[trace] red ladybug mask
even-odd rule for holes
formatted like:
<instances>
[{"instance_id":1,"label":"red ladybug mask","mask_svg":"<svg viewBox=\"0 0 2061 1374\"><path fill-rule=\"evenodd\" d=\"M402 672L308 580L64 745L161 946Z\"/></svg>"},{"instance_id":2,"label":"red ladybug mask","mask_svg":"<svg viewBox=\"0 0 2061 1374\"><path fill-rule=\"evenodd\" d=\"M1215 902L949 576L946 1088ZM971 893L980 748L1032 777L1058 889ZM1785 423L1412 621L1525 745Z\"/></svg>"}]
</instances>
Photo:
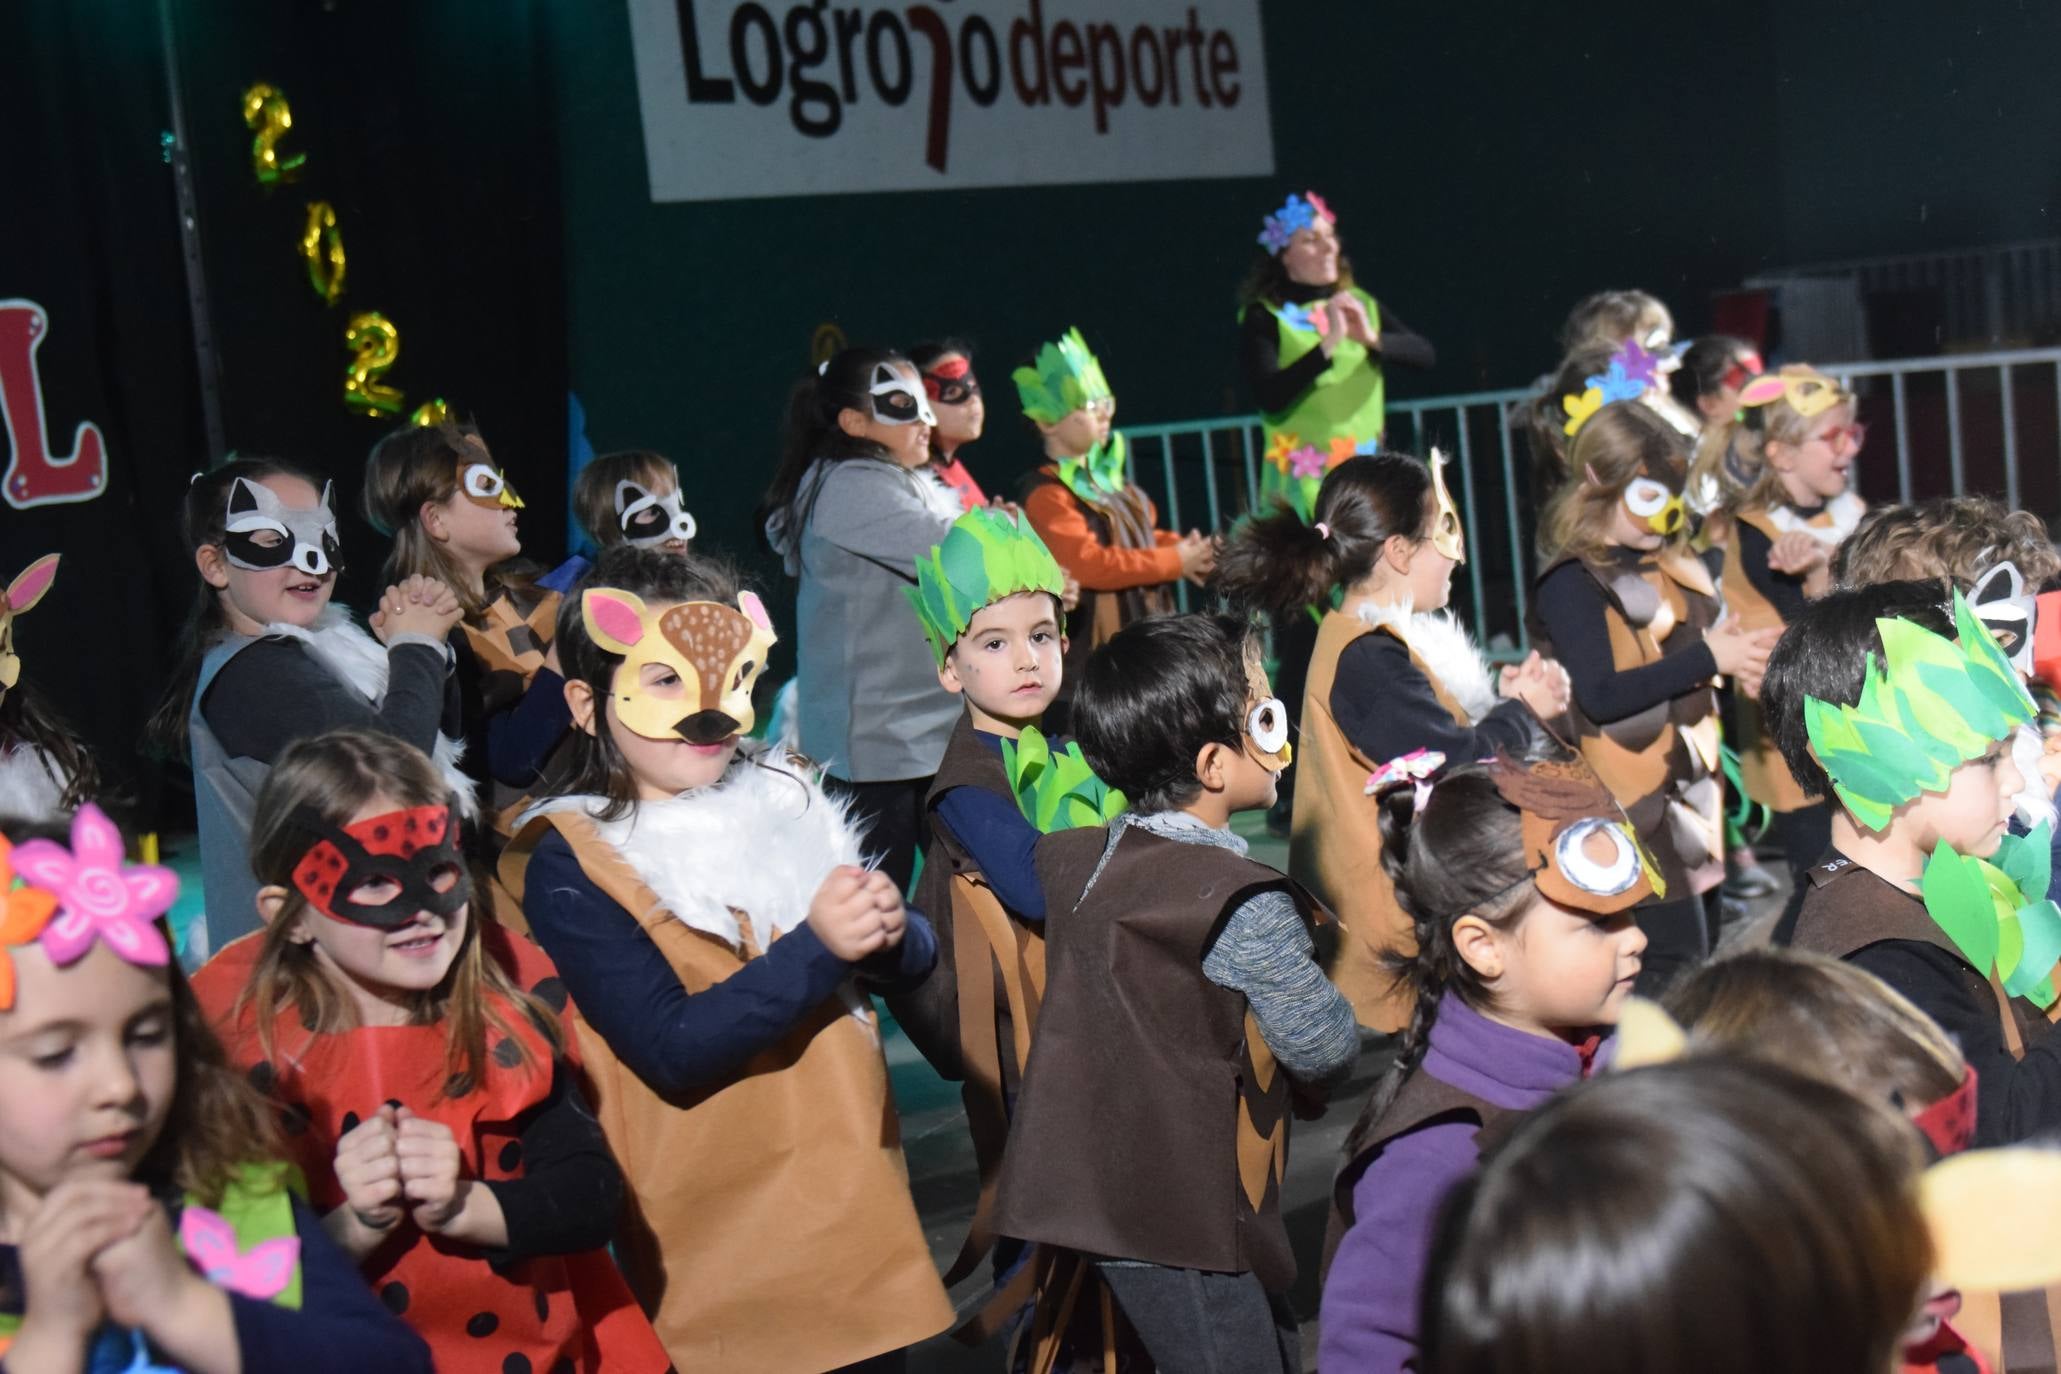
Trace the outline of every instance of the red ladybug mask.
<instances>
[{"instance_id":1,"label":"red ladybug mask","mask_svg":"<svg viewBox=\"0 0 2061 1374\"><path fill-rule=\"evenodd\" d=\"M293 886L317 909L334 920L384 930L402 929L426 912L449 918L468 902L471 882L458 845L449 803L389 812L338 829L305 812L299 823L317 839L293 870ZM400 889L382 900L361 900L357 894L374 893L389 883Z\"/></svg>"}]
</instances>

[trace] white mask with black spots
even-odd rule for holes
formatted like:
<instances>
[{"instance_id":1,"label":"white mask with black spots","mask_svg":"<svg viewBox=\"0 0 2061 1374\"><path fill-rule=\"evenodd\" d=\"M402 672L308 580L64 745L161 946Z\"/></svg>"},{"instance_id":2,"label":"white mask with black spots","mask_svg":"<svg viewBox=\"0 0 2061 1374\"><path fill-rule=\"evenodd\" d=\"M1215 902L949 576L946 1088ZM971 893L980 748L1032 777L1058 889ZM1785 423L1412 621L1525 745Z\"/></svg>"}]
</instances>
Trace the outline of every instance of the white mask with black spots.
<instances>
[{"instance_id":1,"label":"white mask with black spots","mask_svg":"<svg viewBox=\"0 0 2061 1374\"><path fill-rule=\"evenodd\" d=\"M268 486L239 477L233 483L228 494L223 551L230 564L254 572L289 566L317 578L341 570L340 541L331 503L331 484L325 483L319 505L313 509L287 507ZM258 543L256 535L269 531L279 536L279 542L269 546Z\"/></svg>"},{"instance_id":2,"label":"white mask with black spots","mask_svg":"<svg viewBox=\"0 0 2061 1374\"><path fill-rule=\"evenodd\" d=\"M693 515L684 509L682 493L677 489L662 496L655 494L633 481L618 481L614 500L620 528L627 544L640 548L659 548L670 540L691 541L698 529Z\"/></svg>"},{"instance_id":3,"label":"white mask with black spots","mask_svg":"<svg viewBox=\"0 0 2061 1374\"><path fill-rule=\"evenodd\" d=\"M919 423L935 427L937 421L926 394L919 381L887 364L878 364L875 369L869 392L874 419L892 425L907 425Z\"/></svg>"}]
</instances>

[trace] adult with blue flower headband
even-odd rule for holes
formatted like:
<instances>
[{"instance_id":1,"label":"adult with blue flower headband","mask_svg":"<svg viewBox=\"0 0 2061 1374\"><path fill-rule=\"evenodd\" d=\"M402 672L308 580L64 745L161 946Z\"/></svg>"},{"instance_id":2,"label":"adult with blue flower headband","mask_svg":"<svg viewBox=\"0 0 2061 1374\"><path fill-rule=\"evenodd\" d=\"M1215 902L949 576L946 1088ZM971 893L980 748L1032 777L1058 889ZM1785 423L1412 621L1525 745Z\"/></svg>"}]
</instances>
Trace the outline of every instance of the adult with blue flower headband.
<instances>
[{"instance_id":1,"label":"adult with blue flower headband","mask_svg":"<svg viewBox=\"0 0 2061 1374\"><path fill-rule=\"evenodd\" d=\"M1348 458L1377 451L1385 424L1384 364L1428 368L1436 361L1432 343L1405 326L1387 306L1356 284L1342 249L1335 214L1315 191L1304 190L1265 217L1258 239L1260 255L1240 291L1240 366L1263 419L1265 461L1260 466L1260 501L1283 500L1308 523L1325 473ZM1299 615L1274 626L1280 694L1299 720L1307 662L1316 640L1314 619ZM1285 778L1268 825L1285 835L1292 801L1292 772Z\"/></svg>"},{"instance_id":2,"label":"adult with blue flower headband","mask_svg":"<svg viewBox=\"0 0 2061 1374\"><path fill-rule=\"evenodd\" d=\"M1257 240L1262 253L1241 290L1241 363L1265 425L1267 460L1262 469L1262 496L1285 496L1307 520L1324 473L1348 457L1376 450L1384 427L1384 364L1430 367L1435 360L1434 347L1357 284L1342 250L1335 213L1315 191L1289 195L1281 208L1266 216Z\"/></svg>"}]
</instances>

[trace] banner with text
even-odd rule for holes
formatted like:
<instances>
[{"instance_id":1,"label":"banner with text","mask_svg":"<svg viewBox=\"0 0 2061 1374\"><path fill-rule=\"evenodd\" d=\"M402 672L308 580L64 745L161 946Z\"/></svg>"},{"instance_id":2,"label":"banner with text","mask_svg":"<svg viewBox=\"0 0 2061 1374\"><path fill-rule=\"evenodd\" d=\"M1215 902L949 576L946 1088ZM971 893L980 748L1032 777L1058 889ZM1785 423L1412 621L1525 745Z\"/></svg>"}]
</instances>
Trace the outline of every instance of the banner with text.
<instances>
[{"instance_id":1,"label":"banner with text","mask_svg":"<svg viewBox=\"0 0 2061 1374\"><path fill-rule=\"evenodd\" d=\"M945 0L901 6L706 0L628 0L652 200L662 202L864 192L1271 175L1274 167L1258 0Z\"/></svg>"}]
</instances>

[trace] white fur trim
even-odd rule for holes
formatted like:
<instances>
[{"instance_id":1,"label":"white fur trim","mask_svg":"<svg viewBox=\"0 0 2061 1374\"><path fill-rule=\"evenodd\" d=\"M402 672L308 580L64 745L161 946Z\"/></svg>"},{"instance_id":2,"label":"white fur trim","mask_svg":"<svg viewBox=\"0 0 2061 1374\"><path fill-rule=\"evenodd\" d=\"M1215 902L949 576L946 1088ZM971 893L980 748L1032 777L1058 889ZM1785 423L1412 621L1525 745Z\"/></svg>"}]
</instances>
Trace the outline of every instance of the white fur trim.
<instances>
[{"instance_id":1,"label":"white fur trim","mask_svg":"<svg viewBox=\"0 0 2061 1374\"><path fill-rule=\"evenodd\" d=\"M786 680L776 693L767 732L767 739L786 753L800 754L800 715L798 699L799 676Z\"/></svg>"},{"instance_id":2,"label":"white fur trim","mask_svg":"<svg viewBox=\"0 0 2061 1374\"><path fill-rule=\"evenodd\" d=\"M2048 792L2039 766L2045 752L2044 739L2033 725L2020 725L2013 733L2011 744L2012 760L2022 777L2023 789L2013 798L2017 815L2030 828L2037 828L2041 823L2054 824L2058 816L2052 795Z\"/></svg>"},{"instance_id":3,"label":"white fur trim","mask_svg":"<svg viewBox=\"0 0 2061 1374\"><path fill-rule=\"evenodd\" d=\"M746 742L721 782L662 801L638 803L628 816L610 822L594 818L605 804L593 796L548 797L526 810L517 826L543 813L571 810L590 816L603 839L617 850L668 912L691 927L739 950L744 946L737 913L750 918L761 945L803 923L816 890L836 866L862 864L862 833L844 803L827 795L806 769L791 765L783 752Z\"/></svg>"},{"instance_id":4,"label":"white fur trim","mask_svg":"<svg viewBox=\"0 0 2061 1374\"><path fill-rule=\"evenodd\" d=\"M1357 613L1362 622L1374 628L1387 628L1398 634L1450 696L1467 713L1469 725L1479 721L1491 711L1501 699L1496 676L1467 629L1448 610L1414 613L1407 602L1383 605L1363 604Z\"/></svg>"},{"instance_id":5,"label":"white fur trim","mask_svg":"<svg viewBox=\"0 0 2061 1374\"><path fill-rule=\"evenodd\" d=\"M1806 532L1819 542L1835 547L1852 534L1865 510L1865 504L1853 491L1847 491L1832 499L1824 508L1831 522L1823 526L1809 524L1788 505L1776 505L1768 511L1769 522L1784 534L1798 530Z\"/></svg>"},{"instance_id":6,"label":"white fur trim","mask_svg":"<svg viewBox=\"0 0 2061 1374\"><path fill-rule=\"evenodd\" d=\"M65 783L54 760L43 750L24 742L8 747L0 747L0 815L30 820L49 820L63 815L60 803Z\"/></svg>"},{"instance_id":7,"label":"white fur trim","mask_svg":"<svg viewBox=\"0 0 2061 1374\"><path fill-rule=\"evenodd\" d=\"M347 609L333 605L324 608L312 628L277 622L266 625L263 634L298 639L317 660L376 706L382 704L387 688L389 666L388 649L352 620ZM462 814L470 819L478 816L474 781L460 769L465 747L463 741L440 733L431 756L446 784L458 797Z\"/></svg>"},{"instance_id":8,"label":"white fur trim","mask_svg":"<svg viewBox=\"0 0 2061 1374\"><path fill-rule=\"evenodd\" d=\"M954 521L965 512L964 503L959 493L947 484L930 468L926 467L913 473L923 504L933 513Z\"/></svg>"}]
</instances>

